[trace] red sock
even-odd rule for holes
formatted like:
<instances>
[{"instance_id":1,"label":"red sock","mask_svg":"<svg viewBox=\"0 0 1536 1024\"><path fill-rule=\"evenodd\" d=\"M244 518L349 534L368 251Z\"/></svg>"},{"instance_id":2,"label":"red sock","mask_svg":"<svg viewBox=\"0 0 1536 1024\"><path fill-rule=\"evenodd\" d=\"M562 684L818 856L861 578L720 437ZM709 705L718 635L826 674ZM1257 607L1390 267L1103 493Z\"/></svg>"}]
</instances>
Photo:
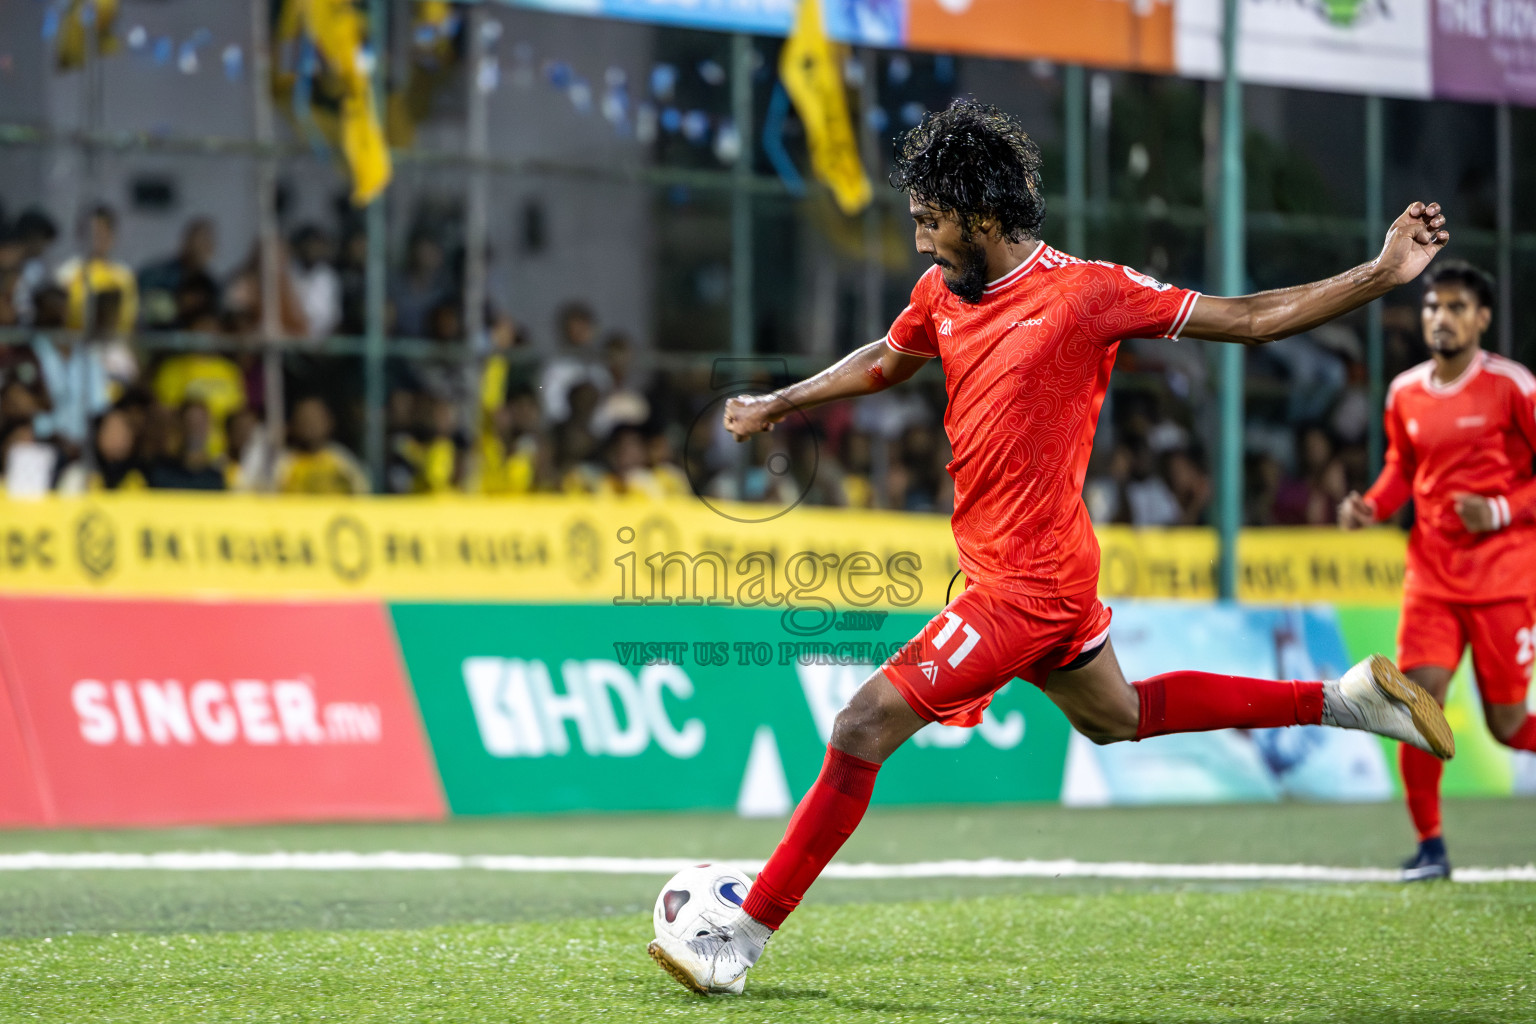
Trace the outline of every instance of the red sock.
<instances>
[{"instance_id":1,"label":"red sock","mask_svg":"<svg viewBox=\"0 0 1536 1024\"><path fill-rule=\"evenodd\" d=\"M1134 683L1141 703L1136 739L1166 734L1233 728L1259 728L1321 723L1323 706L1322 683L1298 681L1281 682L1193 671L1171 672Z\"/></svg>"},{"instance_id":2,"label":"red sock","mask_svg":"<svg viewBox=\"0 0 1536 1024\"><path fill-rule=\"evenodd\" d=\"M1439 758L1403 743L1399 751L1399 765L1409 812L1420 842L1442 835L1441 818L1440 787L1444 764Z\"/></svg>"},{"instance_id":3,"label":"red sock","mask_svg":"<svg viewBox=\"0 0 1536 1024\"><path fill-rule=\"evenodd\" d=\"M880 766L829 746L821 773L792 816L783 839L753 883L742 909L751 917L773 929L777 929L860 822L868 806Z\"/></svg>"},{"instance_id":4,"label":"red sock","mask_svg":"<svg viewBox=\"0 0 1536 1024\"><path fill-rule=\"evenodd\" d=\"M1504 741L1504 745L1517 750L1536 752L1536 715L1528 715L1523 724L1508 740Z\"/></svg>"}]
</instances>

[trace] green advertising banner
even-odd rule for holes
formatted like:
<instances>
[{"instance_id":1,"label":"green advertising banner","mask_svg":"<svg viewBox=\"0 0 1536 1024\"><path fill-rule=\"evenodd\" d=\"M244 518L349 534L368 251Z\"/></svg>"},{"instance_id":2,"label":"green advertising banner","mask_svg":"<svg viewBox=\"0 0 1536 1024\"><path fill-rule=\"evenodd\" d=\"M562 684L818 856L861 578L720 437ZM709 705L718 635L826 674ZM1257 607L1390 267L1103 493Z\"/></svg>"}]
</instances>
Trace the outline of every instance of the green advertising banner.
<instances>
[{"instance_id":1,"label":"green advertising banner","mask_svg":"<svg viewBox=\"0 0 1536 1024\"><path fill-rule=\"evenodd\" d=\"M430 603L392 605L398 635L452 811L459 814L526 813L577 810L737 809L750 814L786 814L816 778L836 713L877 664L922 628L926 615L843 611L815 636L777 610L709 607L546 606ZM930 725L887 762L875 794L876 803L896 804L1059 800L1070 726L1037 689L1017 680L1000 693L976 730Z\"/></svg>"},{"instance_id":2,"label":"green advertising banner","mask_svg":"<svg viewBox=\"0 0 1536 1024\"><path fill-rule=\"evenodd\" d=\"M1469 652L1453 676L1444 713L1456 737L1456 756L1446 764L1441 793L1447 796L1473 796L1508 795L1516 790L1514 783L1516 755L1493 739L1484 722L1481 702L1472 673ZM1358 658L1377 651L1395 657L1400 612L1397 608L1341 607L1336 610L1340 631L1352 657ZM1382 740L1394 767L1391 777L1397 792L1401 793L1401 781L1396 771L1397 745Z\"/></svg>"}]
</instances>

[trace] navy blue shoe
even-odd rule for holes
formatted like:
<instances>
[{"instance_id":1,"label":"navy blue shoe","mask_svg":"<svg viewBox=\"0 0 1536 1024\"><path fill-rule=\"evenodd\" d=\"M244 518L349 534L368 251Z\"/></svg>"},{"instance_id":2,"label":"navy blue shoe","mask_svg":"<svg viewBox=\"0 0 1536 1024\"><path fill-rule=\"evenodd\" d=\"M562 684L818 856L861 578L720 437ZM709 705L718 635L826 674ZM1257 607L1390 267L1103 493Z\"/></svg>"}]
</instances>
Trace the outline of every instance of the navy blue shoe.
<instances>
[{"instance_id":1,"label":"navy blue shoe","mask_svg":"<svg viewBox=\"0 0 1536 1024\"><path fill-rule=\"evenodd\" d=\"M1431 839L1421 841L1416 855L1404 863L1403 868L1402 880L1406 882L1424 881L1442 879L1448 880L1451 876L1451 868L1443 838L1436 837Z\"/></svg>"}]
</instances>

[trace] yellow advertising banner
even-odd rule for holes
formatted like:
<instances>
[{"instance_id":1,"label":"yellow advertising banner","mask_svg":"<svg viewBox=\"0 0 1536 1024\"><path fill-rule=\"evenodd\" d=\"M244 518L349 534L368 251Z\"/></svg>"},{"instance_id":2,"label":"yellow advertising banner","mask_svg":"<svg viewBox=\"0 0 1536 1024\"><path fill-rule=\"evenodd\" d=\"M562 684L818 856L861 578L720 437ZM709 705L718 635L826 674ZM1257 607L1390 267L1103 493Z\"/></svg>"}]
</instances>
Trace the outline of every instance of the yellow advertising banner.
<instances>
[{"instance_id":1,"label":"yellow advertising banner","mask_svg":"<svg viewBox=\"0 0 1536 1024\"><path fill-rule=\"evenodd\" d=\"M761 506L565 498L322 498L143 493L21 502L0 500L0 593L137 596L314 597L575 603L838 606L848 608L932 610L942 606L958 564L945 516L803 508L764 521ZM1324 529L1269 529L1244 532L1240 544L1241 599L1257 602L1398 603L1403 575L1404 538L1390 529L1344 534ZM1103 552L1101 591L1107 597L1214 598L1216 537L1209 529L1141 530L1114 526L1098 532Z\"/></svg>"}]
</instances>

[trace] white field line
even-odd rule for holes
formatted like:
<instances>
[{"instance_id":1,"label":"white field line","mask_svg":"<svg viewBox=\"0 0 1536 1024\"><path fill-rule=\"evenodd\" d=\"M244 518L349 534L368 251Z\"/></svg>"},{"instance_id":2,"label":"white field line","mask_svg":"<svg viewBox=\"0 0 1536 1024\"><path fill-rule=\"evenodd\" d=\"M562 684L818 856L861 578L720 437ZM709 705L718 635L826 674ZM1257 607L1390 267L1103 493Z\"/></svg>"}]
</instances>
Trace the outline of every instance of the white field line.
<instances>
[{"instance_id":1,"label":"white field line","mask_svg":"<svg viewBox=\"0 0 1536 1024\"><path fill-rule=\"evenodd\" d=\"M505 855L464 855L418 852L300 852L244 853L226 850L146 853L67 853L33 852L0 855L0 871L63 870L270 871L431 871L480 870L497 872L667 876L696 861L683 858L586 857ZM1331 882L1335 883L1396 882L1398 871L1378 868L1347 868L1293 864L1192 864L982 859L907 863L832 863L823 874L827 878L868 880L930 878L1093 878L1130 880ZM1495 868L1457 868L1453 877L1459 882L1536 882L1536 865ZM729 861L733 865L755 873L762 862Z\"/></svg>"}]
</instances>

